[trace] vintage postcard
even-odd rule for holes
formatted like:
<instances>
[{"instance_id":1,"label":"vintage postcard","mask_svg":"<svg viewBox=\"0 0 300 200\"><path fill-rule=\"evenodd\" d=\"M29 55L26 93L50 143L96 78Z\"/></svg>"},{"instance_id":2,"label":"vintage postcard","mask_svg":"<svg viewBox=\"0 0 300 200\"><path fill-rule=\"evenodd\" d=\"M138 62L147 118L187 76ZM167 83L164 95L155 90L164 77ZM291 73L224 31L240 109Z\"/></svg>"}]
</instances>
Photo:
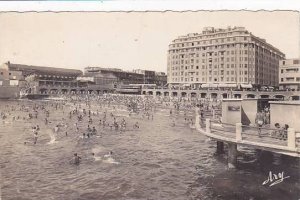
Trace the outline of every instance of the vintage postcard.
<instances>
[{"instance_id":1,"label":"vintage postcard","mask_svg":"<svg viewBox=\"0 0 300 200\"><path fill-rule=\"evenodd\" d=\"M111 200L176 200L296 200L300 199L300 123L300 29L299 11L202 10L193 11L155 11L39 12L0 12L0 153L0 199L57 200Z\"/></svg>"}]
</instances>

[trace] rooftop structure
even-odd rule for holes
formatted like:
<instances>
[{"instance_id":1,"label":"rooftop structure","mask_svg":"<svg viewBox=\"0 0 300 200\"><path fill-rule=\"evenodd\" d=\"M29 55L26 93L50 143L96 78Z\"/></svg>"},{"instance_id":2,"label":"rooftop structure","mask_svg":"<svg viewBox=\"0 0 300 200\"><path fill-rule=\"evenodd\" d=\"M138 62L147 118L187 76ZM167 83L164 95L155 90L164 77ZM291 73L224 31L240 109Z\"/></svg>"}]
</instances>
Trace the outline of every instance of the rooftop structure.
<instances>
[{"instance_id":1,"label":"rooftop structure","mask_svg":"<svg viewBox=\"0 0 300 200\"><path fill-rule=\"evenodd\" d=\"M71 80L76 79L77 76L82 75L82 71L78 70L61 68L48 67L36 66L20 64L15 64L8 62L0 66L0 79L9 79L24 80L26 77L31 76L37 76L41 79L58 79Z\"/></svg>"}]
</instances>

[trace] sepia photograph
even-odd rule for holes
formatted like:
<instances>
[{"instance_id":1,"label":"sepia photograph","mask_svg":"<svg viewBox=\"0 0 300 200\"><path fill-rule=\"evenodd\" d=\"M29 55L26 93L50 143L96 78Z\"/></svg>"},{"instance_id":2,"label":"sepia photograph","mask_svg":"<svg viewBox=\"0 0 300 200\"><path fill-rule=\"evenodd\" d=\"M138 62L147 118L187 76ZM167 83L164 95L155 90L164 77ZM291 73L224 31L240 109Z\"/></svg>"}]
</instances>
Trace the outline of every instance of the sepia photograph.
<instances>
[{"instance_id":1,"label":"sepia photograph","mask_svg":"<svg viewBox=\"0 0 300 200\"><path fill-rule=\"evenodd\" d=\"M177 12L172 10L161 12L154 11L74 12L0 12L0 200L300 200L300 16L298 11L279 10L271 11L230 10L208 11L203 10Z\"/></svg>"}]
</instances>

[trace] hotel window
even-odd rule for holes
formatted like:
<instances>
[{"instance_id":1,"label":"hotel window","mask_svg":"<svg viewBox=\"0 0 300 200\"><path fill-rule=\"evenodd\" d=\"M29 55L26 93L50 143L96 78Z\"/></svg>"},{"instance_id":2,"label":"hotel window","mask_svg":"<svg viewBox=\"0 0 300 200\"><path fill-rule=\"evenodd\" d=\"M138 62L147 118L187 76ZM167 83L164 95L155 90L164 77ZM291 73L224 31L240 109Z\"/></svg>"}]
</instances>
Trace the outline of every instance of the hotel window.
<instances>
[{"instance_id":1,"label":"hotel window","mask_svg":"<svg viewBox=\"0 0 300 200\"><path fill-rule=\"evenodd\" d=\"M282 77L281 79L282 83L284 80Z\"/></svg>"},{"instance_id":2,"label":"hotel window","mask_svg":"<svg viewBox=\"0 0 300 200\"><path fill-rule=\"evenodd\" d=\"M244 81L247 82L247 78L245 76Z\"/></svg>"},{"instance_id":3,"label":"hotel window","mask_svg":"<svg viewBox=\"0 0 300 200\"><path fill-rule=\"evenodd\" d=\"M216 77L214 80L214 81L218 81Z\"/></svg>"},{"instance_id":4,"label":"hotel window","mask_svg":"<svg viewBox=\"0 0 300 200\"><path fill-rule=\"evenodd\" d=\"M227 64L227 68L231 67L229 66L231 65Z\"/></svg>"},{"instance_id":5,"label":"hotel window","mask_svg":"<svg viewBox=\"0 0 300 200\"><path fill-rule=\"evenodd\" d=\"M244 67L247 68L247 64L245 64Z\"/></svg>"},{"instance_id":6,"label":"hotel window","mask_svg":"<svg viewBox=\"0 0 300 200\"><path fill-rule=\"evenodd\" d=\"M234 77L231 77L231 81L235 81Z\"/></svg>"},{"instance_id":7,"label":"hotel window","mask_svg":"<svg viewBox=\"0 0 300 200\"><path fill-rule=\"evenodd\" d=\"M227 75L229 75L229 71L227 71Z\"/></svg>"},{"instance_id":8,"label":"hotel window","mask_svg":"<svg viewBox=\"0 0 300 200\"><path fill-rule=\"evenodd\" d=\"M196 78L196 81L199 81L199 78Z\"/></svg>"},{"instance_id":9,"label":"hotel window","mask_svg":"<svg viewBox=\"0 0 300 200\"><path fill-rule=\"evenodd\" d=\"M231 57L231 61L234 61L234 57Z\"/></svg>"},{"instance_id":10,"label":"hotel window","mask_svg":"<svg viewBox=\"0 0 300 200\"><path fill-rule=\"evenodd\" d=\"M231 71L231 75L234 75L235 71Z\"/></svg>"},{"instance_id":11,"label":"hotel window","mask_svg":"<svg viewBox=\"0 0 300 200\"><path fill-rule=\"evenodd\" d=\"M229 77L228 78L227 76L226 81L229 81Z\"/></svg>"},{"instance_id":12,"label":"hotel window","mask_svg":"<svg viewBox=\"0 0 300 200\"><path fill-rule=\"evenodd\" d=\"M199 69L199 66L196 66L196 69Z\"/></svg>"},{"instance_id":13,"label":"hotel window","mask_svg":"<svg viewBox=\"0 0 300 200\"><path fill-rule=\"evenodd\" d=\"M247 71L244 71L244 74L247 75Z\"/></svg>"},{"instance_id":14,"label":"hotel window","mask_svg":"<svg viewBox=\"0 0 300 200\"><path fill-rule=\"evenodd\" d=\"M198 71L197 73L196 71L196 75L199 75Z\"/></svg>"}]
</instances>

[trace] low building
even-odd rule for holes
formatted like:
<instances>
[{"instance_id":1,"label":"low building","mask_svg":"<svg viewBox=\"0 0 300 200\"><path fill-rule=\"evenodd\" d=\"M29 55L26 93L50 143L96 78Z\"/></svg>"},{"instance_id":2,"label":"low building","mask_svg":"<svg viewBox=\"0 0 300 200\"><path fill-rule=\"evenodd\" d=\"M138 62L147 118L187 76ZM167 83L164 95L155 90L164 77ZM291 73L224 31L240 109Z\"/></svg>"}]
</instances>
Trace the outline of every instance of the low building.
<instances>
[{"instance_id":1,"label":"low building","mask_svg":"<svg viewBox=\"0 0 300 200\"><path fill-rule=\"evenodd\" d=\"M82 71L78 70L61 68L48 67L36 66L20 64L15 64L8 62L1 65L0 70L0 79L5 80L10 80L10 84L16 85L18 84L22 89L28 93L38 94L43 93L68 93L72 87L73 88L78 87L79 82L75 79L79 76L82 75ZM21 82L24 85L20 85Z\"/></svg>"},{"instance_id":2,"label":"low building","mask_svg":"<svg viewBox=\"0 0 300 200\"><path fill-rule=\"evenodd\" d=\"M154 83L158 86L161 86L162 87L166 85L167 83L167 77L166 73L162 72L156 72L155 75L155 79Z\"/></svg>"},{"instance_id":3,"label":"low building","mask_svg":"<svg viewBox=\"0 0 300 200\"><path fill-rule=\"evenodd\" d=\"M279 63L279 88L285 90L300 90L300 59L287 59L285 60L281 60Z\"/></svg>"}]
</instances>

